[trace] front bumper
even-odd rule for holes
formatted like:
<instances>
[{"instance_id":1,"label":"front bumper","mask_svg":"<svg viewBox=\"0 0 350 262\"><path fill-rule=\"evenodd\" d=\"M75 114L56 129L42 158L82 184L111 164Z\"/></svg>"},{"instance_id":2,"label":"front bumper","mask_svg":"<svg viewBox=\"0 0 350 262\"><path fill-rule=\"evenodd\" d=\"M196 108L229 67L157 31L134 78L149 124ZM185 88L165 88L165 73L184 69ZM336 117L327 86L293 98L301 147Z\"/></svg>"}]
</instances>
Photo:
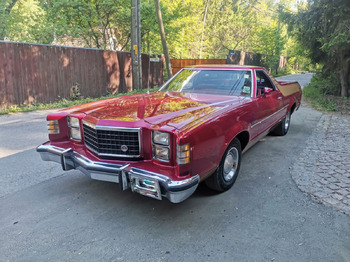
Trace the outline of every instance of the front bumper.
<instances>
[{"instance_id":1,"label":"front bumper","mask_svg":"<svg viewBox=\"0 0 350 262\"><path fill-rule=\"evenodd\" d=\"M74 151L70 148L66 149L46 144L44 144L37 147L37 152L40 153L42 160L56 162L61 164L63 170L67 171L73 169L79 170L93 179L98 180L119 183L123 191L129 188L134 192L160 200L164 197L168 198L171 203L178 203L183 201L193 194L199 183L199 175L189 178L183 180L175 181L166 176L138 168L132 167L128 163L124 165L93 161L82 155Z\"/></svg>"}]
</instances>

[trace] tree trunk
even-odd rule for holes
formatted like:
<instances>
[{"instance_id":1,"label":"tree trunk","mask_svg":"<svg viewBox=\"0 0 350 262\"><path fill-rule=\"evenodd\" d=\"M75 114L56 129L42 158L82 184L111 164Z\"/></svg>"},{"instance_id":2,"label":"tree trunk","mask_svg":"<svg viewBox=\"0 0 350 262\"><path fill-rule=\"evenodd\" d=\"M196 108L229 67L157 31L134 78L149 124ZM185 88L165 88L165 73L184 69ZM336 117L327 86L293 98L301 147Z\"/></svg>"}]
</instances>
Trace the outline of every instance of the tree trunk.
<instances>
[{"instance_id":1,"label":"tree trunk","mask_svg":"<svg viewBox=\"0 0 350 262\"><path fill-rule=\"evenodd\" d=\"M199 58L202 59L202 49L203 45L204 33L205 26L207 13L208 8L209 0L207 0L204 14L203 21L202 32L201 39L200 50L200 54Z\"/></svg>"},{"instance_id":2,"label":"tree trunk","mask_svg":"<svg viewBox=\"0 0 350 262\"><path fill-rule=\"evenodd\" d=\"M159 0L154 0L157 16L158 23L159 27L163 49L163 52L165 57L167 70L168 78L172 77L172 72L169 55L167 44L166 40L164 27L163 24L162 16L160 7Z\"/></svg>"},{"instance_id":3,"label":"tree trunk","mask_svg":"<svg viewBox=\"0 0 350 262\"><path fill-rule=\"evenodd\" d=\"M340 65L341 63L340 70L340 75L341 93L341 97L345 97L349 96L349 86L348 79L350 71L350 57L347 57L345 52L342 52L340 56Z\"/></svg>"}]
</instances>

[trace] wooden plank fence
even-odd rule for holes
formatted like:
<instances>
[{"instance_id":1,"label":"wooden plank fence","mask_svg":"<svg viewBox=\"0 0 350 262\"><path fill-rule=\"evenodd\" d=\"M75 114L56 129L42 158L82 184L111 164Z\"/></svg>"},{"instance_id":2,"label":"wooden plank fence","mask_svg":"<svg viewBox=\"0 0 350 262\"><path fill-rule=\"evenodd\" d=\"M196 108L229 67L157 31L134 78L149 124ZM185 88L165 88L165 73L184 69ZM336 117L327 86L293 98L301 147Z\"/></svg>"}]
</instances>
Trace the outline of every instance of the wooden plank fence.
<instances>
[{"instance_id":1,"label":"wooden plank fence","mask_svg":"<svg viewBox=\"0 0 350 262\"><path fill-rule=\"evenodd\" d=\"M97 97L111 93L127 92L132 91L132 71L131 56L129 52L118 52L95 49L77 48L45 45L5 42L0 42L0 109L6 108L12 105L27 105L35 103L47 103L58 101L63 98L69 98L71 90L73 86L79 86L81 96L86 97ZM159 56L159 62L151 62L149 55L142 54L143 84L143 88L158 86L162 85L164 81L164 60L163 56Z\"/></svg>"},{"instance_id":2,"label":"wooden plank fence","mask_svg":"<svg viewBox=\"0 0 350 262\"><path fill-rule=\"evenodd\" d=\"M264 67L268 69L268 66L267 61L273 57L270 56L261 54L242 51L236 50L230 50L229 53L233 55L231 55L227 56L227 64L248 65L260 66ZM276 70L287 67L286 66L288 61L288 57L282 56L280 56L279 59L271 69Z\"/></svg>"},{"instance_id":3,"label":"wooden plank fence","mask_svg":"<svg viewBox=\"0 0 350 262\"><path fill-rule=\"evenodd\" d=\"M230 50L229 53L233 55L227 55L227 59L170 59L172 67L172 73L175 74L183 68L190 66L196 65L213 64L228 64L243 65L247 65L267 67L266 61L270 57L265 55L254 53L235 50ZM288 57L280 56L279 61L274 65L272 69L277 70L286 67L288 61Z\"/></svg>"},{"instance_id":4,"label":"wooden plank fence","mask_svg":"<svg viewBox=\"0 0 350 262\"><path fill-rule=\"evenodd\" d=\"M210 64L226 64L226 59L170 59L170 62L172 67L172 71L173 75L182 69L182 68L195 65Z\"/></svg>"}]
</instances>

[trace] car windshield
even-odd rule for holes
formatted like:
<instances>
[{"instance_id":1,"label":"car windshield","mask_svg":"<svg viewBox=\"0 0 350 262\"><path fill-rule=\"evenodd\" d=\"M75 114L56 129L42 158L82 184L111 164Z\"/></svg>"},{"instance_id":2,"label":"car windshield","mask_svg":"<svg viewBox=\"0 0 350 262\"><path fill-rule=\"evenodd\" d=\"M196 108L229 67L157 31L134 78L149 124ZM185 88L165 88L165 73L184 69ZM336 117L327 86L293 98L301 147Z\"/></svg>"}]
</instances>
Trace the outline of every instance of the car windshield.
<instances>
[{"instance_id":1,"label":"car windshield","mask_svg":"<svg viewBox=\"0 0 350 262\"><path fill-rule=\"evenodd\" d=\"M247 70L221 70L193 69L183 69L180 73L175 76L172 80L160 89L162 91L180 92L189 93L197 93L232 96L250 96L252 83L251 78L251 71Z\"/></svg>"}]
</instances>

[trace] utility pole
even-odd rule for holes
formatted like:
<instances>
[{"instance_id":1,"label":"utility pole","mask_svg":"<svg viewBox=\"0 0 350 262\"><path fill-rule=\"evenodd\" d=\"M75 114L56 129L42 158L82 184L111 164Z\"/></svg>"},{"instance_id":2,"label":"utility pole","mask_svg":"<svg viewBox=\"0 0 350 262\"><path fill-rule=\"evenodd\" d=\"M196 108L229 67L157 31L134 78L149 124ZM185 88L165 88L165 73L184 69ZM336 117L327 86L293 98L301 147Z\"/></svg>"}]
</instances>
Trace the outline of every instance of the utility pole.
<instances>
[{"instance_id":1,"label":"utility pole","mask_svg":"<svg viewBox=\"0 0 350 262\"><path fill-rule=\"evenodd\" d=\"M140 0L131 0L131 46L132 68L133 90L137 90L142 89L142 71L141 48L141 28L140 5Z\"/></svg>"}]
</instances>

